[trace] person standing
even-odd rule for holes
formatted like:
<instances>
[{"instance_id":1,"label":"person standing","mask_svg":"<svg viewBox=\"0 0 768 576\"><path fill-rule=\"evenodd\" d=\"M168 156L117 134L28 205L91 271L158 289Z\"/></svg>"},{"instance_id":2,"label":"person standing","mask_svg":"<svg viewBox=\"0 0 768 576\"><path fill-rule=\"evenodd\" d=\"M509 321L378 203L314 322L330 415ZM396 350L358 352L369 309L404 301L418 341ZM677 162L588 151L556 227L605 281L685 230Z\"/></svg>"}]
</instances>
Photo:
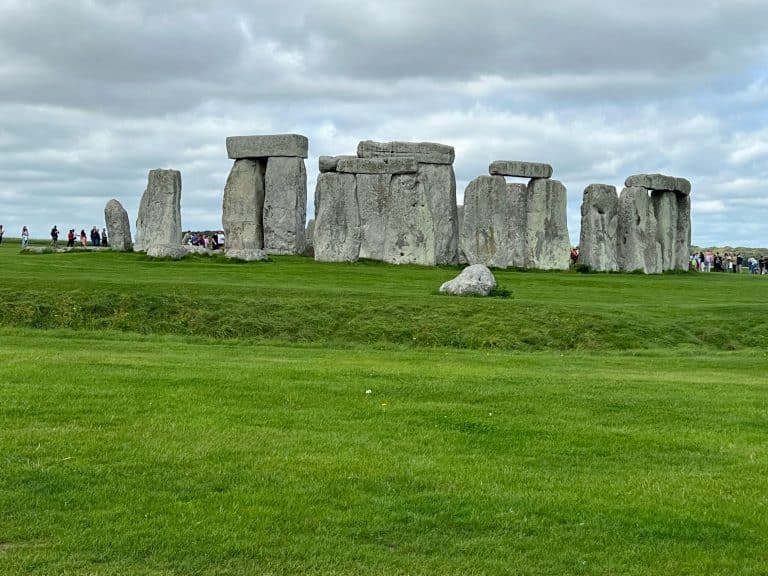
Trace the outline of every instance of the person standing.
<instances>
[{"instance_id":1,"label":"person standing","mask_svg":"<svg viewBox=\"0 0 768 576\"><path fill-rule=\"evenodd\" d=\"M101 235L101 246L107 247L108 246L107 233L106 228L102 228Z\"/></svg>"},{"instance_id":2,"label":"person standing","mask_svg":"<svg viewBox=\"0 0 768 576\"><path fill-rule=\"evenodd\" d=\"M90 230L91 245L95 247L99 246L100 242L100 235L97 227L94 224L91 231Z\"/></svg>"},{"instance_id":3,"label":"person standing","mask_svg":"<svg viewBox=\"0 0 768 576\"><path fill-rule=\"evenodd\" d=\"M81 246L86 247L87 245L87 237L84 229L81 229L80 236L80 240Z\"/></svg>"},{"instance_id":4,"label":"person standing","mask_svg":"<svg viewBox=\"0 0 768 576\"><path fill-rule=\"evenodd\" d=\"M29 240L29 230L27 226L23 226L21 234L21 243L22 249L24 249L28 248Z\"/></svg>"},{"instance_id":5,"label":"person standing","mask_svg":"<svg viewBox=\"0 0 768 576\"><path fill-rule=\"evenodd\" d=\"M75 229L69 229L67 236L67 247L74 247L75 237Z\"/></svg>"},{"instance_id":6,"label":"person standing","mask_svg":"<svg viewBox=\"0 0 768 576\"><path fill-rule=\"evenodd\" d=\"M59 233L57 226L54 225L54 226L51 230L50 234L51 238L51 246L55 248L57 245Z\"/></svg>"},{"instance_id":7,"label":"person standing","mask_svg":"<svg viewBox=\"0 0 768 576\"><path fill-rule=\"evenodd\" d=\"M4 228L2 224L0 224L0 243L1 245L4 233Z\"/></svg>"}]
</instances>

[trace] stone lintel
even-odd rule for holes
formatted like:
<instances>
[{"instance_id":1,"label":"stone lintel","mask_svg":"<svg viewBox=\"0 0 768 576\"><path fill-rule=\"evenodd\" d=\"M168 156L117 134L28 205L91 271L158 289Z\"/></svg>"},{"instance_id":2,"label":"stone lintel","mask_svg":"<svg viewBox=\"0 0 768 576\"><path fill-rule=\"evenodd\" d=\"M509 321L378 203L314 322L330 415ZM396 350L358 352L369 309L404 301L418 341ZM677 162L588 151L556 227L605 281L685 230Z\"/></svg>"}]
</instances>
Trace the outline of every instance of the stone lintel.
<instances>
[{"instance_id":1,"label":"stone lintel","mask_svg":"<svg viewBox=\"0 0 768 576\"><path fill-rule=\"evenodd\" d=\"M232 159L274 157L293 157L308 158L308 140L306 136L295 134L278 134L276 135L235 136L227 137L226 142L228 156Z\"/></svg>"},{"instance_id":2,"label":"stone lintel","mask_svg":"<svg viewBox=\"0 0 768 576\"><path fill-rule=\"evenodd\" d=\"M553 170L551 165L543 163L498 160L491 163L489 167L489 174L494 175L534 179L547 179L552 176Z\"/></svg>"}]
</instances>

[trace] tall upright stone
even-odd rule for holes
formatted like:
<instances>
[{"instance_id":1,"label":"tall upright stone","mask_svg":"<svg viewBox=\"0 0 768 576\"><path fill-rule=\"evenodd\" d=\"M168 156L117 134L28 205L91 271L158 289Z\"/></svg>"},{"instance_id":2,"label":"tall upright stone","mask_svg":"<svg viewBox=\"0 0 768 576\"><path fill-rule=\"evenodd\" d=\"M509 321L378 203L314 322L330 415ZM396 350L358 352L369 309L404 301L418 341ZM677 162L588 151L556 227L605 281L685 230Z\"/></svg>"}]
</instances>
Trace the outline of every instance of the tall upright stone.
<instances>
[{"instance_id":1,"label":"tall upright stone","mask_svg":"<svg viewBox=\"0 0 768 576\"><path fill-rule=\"evenodd\" d=\"M526 247L527 235L528 191L526 184L516 183L511 183L507 185L507 194L509 198L510 206L510 216L508 237L509 251L509 257L508 266L523 268L526 266L527 251Z\"/></svg>"},{"instance_id":2,"label":"tall upright stone","mask_svg":"<svg viewBox=\"0 0 768 576\"><path fill-rule=\"evenodd\" d=\"M110 248L114 251L131 251L133 248L129 218L127 212L119 201L115 199L111 199L105 206L105 220Z\"/></svg>"},{"instance_id":3,"label":"tall upright stone","mask_svg":"<svg viewBox=\"0 0 768 576\"><path fill-rule=\"evenodd\" d=\"M450 265L458 263L458 239L459 233L455 174L452 164L419 163L418 177L425 191L434 232L435 245L434 250L436 265Z\"/></svg>"},{"instance_id":4,"label":"tall upright stone","mask_svg":"<svg viewBox=\"0 0 768 576\"><path fill-rule=\"evenodd\" d=\"M581 208L581 226L579 248L579 263L584 265L595 271L609 272L618 270L617 245L619 201L617 191L614 186L602 184L591 184L585 189Z\"/></svg>"},{"instance_id":5,"label":"tall upright stone","mask_svg":"<svg viewBox=\"0 0 768 576\"><path fill-rule=\"evenodd\" d=\"M691 203L689 194L676 194L677 214L675 243L674 269L685 271L689 269L690 248L691 244ZM690 183L688 183L688 190L690 194Z\"/></svg>"},{"instance_id":6,"label":"tall upright stone","mask_svg":"<svg viewBox=\"0 0 768 576\"><path fill-rule=\"evenodd\" d=\"M527 254L526 267L547 270L568 270L570 261L570 242L567 225L567 194L565 186L557 180L543 179L532 179L528 185L527 204L526 249Z\"/></svg>"},{"instance_id":7,"label":"tall upright stone","mask_svg":"<svg viewBox=\"0 0 768 576\"><path fill-rule=\"evenodd\" d=\"M146 252L149 247L155 245L173 245L180 244L182 236L180 204L181 192L181 173L176 170L156 169L149 172L147 187L141 199L136 226L136 240L134 244L134 250Z\"/></svg>"},{"instance_id":8,"label":"tall upright stone","mask_svg":"<svg viewBox=\"0 0 768 576\"><path fill-rule=\"evenodd\" d=\"M630 272L639 270L645 273L658 273L662 272L661 261L661 251L656 238L657 232L657 225L652 204L646 189L639 187L626 187L622 190L619 201L617 256L620 270Z\"/></svg>"},{"instance_id":9,"label":"tall upright stone","mask_svg":"<svg viewBox=\"0 0 768 576\"><path fill-rule=\"evenodd\" d=\"M385 261L385 244L390 208L392 204L391 189L392 174L356 174L357 200L359 212L361 235L361 241L359 257L379 261Z\"/></svg>"},{"instance_id":10,"label":"tall upright stone","mask_svg":"<svg viewBox=\"0 0 768 576\"><path fill-rule=\"evenodd\" d=\"M222 211L222 223L226 239L225 252L229 255L246 255L264 249L264 236L262 224L262 213L264 204L266 160L262 159L236 159L225 184Z\"/></svg>"},{"instance_id":11,"label":"tall upright stone","mask_svg":"<svg viewBox=\"0 0 768 576\"><path fill-rule=\"evenodd\" d=\"M347 173L327 172L319 174L316 186L315 199L314 255L315 261L332 262L352 262L357 260L359 256L361 237L359 210L357 204L355 175Z\"/></svg>"},{"instance_id":12,"label":"tall upright stone","mask_svg":"<svg viewBox=\"0 0 768 576\"><path fill-rule=\"evenodd\" d=\"M397 174L392 177L391 186L391 201L388 213L388 223L384 240L384 261L395 264L412 264L435 265L435 243L433 219L422 180L412 174Z\"/></svg>"},{"instance_id":13,"label":"tall upright stone","mask_svg":"<svg viewBox=\"0 0 768 576\"><path fill-rule=\"evenodd\" d=\"M460 232L460 245L464 256L470 265L479 264L500 268L508 267L512 259L510 252L510 223L512 219L510 197L505 179L500 176L483 176L473 179L465 189L462 228Z\"/></svg>"},{"instance_id":14,"label":"tall upright stone","mask_svg":"<svg viewBox=\"0 0 768 576\"><path fill-rule=\"evenodd\" d=\"M306 217L306 172L303 158L296 157L275 157L268 157L265 175L265 192L263 214L264 248L266 252L276 254L301 254L304 250L304 237Z\"/></svg>"},{"instance_id":15,"label":"tall upright stone","mask_svg":"<svg viewBox=\"0 0 768 576\"><path fill-rule=\"evenodd\" d=\"M656 239L661 255L661 270L666 271L675 269L677 243L677 226L678 222L677 205L677 194L672 191L651 191L651 201L656 222Z\"/></svg>"}]
</instances>

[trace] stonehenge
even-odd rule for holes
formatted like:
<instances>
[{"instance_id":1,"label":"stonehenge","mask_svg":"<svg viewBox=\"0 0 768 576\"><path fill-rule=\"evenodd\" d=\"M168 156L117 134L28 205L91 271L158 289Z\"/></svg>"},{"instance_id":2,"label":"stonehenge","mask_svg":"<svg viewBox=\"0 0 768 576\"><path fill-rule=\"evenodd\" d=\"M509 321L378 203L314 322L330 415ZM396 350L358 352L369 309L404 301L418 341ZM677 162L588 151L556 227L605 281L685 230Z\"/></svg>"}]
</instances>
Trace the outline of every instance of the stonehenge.
<instances>
[{"instance_id":1,"label":"stonehenge","mask_svg":"<svg viewBox=\"0 0 768 576\"><path fill-rule=\"evenodd\" d=\"M305 136L293 134L254 136L233 136L226 139L227 154L234 162L225 186L222 208L222 223L226 239L225 253L230 257L246 260L262 259L262 252L274 254L303 254L305 247L305 231L307 188L307 178L304 160L308 154L308 141Z\"/></svg>"},{"instance_id":2,"label":"stonehenge","mask_svg":"<svg viewBox=\"0 0 768 576\"><path fill-rule=\"evenodd\" d=\"M322 156L319 160L320 173L317 182L315 196L314 252L317 261L354 261L363 258L398 264L442 265L458 263L458 222L455 177L452 164L455 156L453 147L435 143L385 142L364 141L359 143L356 156Z\"/></svg>"},{"instance_id":3,"label":"stonehenge","mask_svg":"<svg viewBox=\"0 0 768 576\"><path fill-rule=\"evenodd\" d=\"M180 206L181 190L181 173L176 170L157 169L149 171L147 187L141 198L136 225L136 235L135 242L133 247L135 251L147 252L152 246L181 244L182 235Z\"/></svg>"},{"instance_id":4,"label":"stonehenge","mask_svg":"<svg viewBox=\"0 0 768 576\"><path fill-rule=\"evenodd\" d=\"M690 200L691 184L687 179L657 174L637 174L626 178L624 188L618 197L613 186L592 183L585 191L581 210L580 263L596 271L639 271L650 274L673 270L687 270L689 265L689 253L691 236L690 213Z\"/></svg>"},{"instance_id":5,"label":"stonehenge","mask_svg":"<svg viewBox=\"0 0 768 576\"><path fill-rule=\"evenodd\" d=\"M115 199L111 199L106 205L104 210L105 216L105 220L109 241L110 248L114 251L133 251L133 244L131 234L129 218L127 212L119 201Z\"/></svg>"},{"instance_id":6,"label":"stonehenge","mask_svg":"<svg viewBox=\"0 0 768 576\"><path fill-rule=\"evenodd\" d=\"M512 267L568 270L570 244L567 225L567 200L565 187L560 181L550 179L553 170L549 164L500 160L490 163L488 176L480 176L469 183L465 191L460 230L460 248L463 259L470 264L483 264L500 268ZM505 176L529 178L528 184L506 182Z\"/></svg>"}]
</instances>

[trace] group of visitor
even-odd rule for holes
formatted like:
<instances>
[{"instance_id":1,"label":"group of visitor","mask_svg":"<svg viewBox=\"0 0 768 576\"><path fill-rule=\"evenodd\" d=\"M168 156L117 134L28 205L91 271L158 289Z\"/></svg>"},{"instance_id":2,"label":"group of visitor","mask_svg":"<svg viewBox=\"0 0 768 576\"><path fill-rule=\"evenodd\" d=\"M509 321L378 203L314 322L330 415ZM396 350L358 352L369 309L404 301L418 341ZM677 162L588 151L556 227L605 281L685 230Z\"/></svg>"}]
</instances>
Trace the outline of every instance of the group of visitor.
<instances>
[{"instance_id":1,"label":"group of visitor","mask_svg":"<svg viewBox=\"0 0 768 576\"><path fill-rule=\"evenodd\" d=\"M225 236L223 231L209 233L193 232L186 232L181 243L196 246L203 247L207 249L214 250L220 249L224 247L225 240Z\"/></svg>"},{"instance_id":2,"label":"group of visitor","mask_svg":"<svg viewBox=\"0 0 768 576\"><path fill-rule=\"evenodd\" d=\"M725 272L740 273L747 270L752 274L768 274L768 256L764 255L759 257L752 256L746 258L739 254L712 252L711 250L691 254L690 261L690 269L702 272Z\"/></svg>"},{"instance_id":3,"label":"group of visitor","mask_svg":"<svg viewBox=\"0 0 768 576\"><path fill-rule=\"evenodd\" d=\"M87 235L85 229L81 229L78 235L75 228L68 230L66 247L74 247L77 242L83 247L89 246L89 235ZM99 232L98 227L94 225L90 232L90 246L95 247L104 246L108 246L106 229L104 228ZM51 242L54 247L58 239L58 232L55 225L51 232ZM54 237L54 231L56 231L56 235Z\"/></svg>"}]
</instances>

